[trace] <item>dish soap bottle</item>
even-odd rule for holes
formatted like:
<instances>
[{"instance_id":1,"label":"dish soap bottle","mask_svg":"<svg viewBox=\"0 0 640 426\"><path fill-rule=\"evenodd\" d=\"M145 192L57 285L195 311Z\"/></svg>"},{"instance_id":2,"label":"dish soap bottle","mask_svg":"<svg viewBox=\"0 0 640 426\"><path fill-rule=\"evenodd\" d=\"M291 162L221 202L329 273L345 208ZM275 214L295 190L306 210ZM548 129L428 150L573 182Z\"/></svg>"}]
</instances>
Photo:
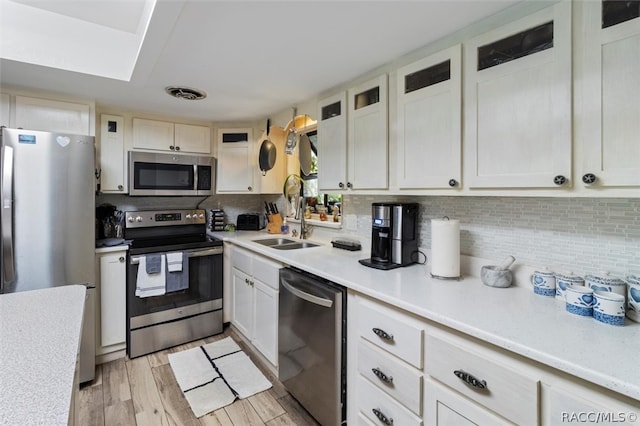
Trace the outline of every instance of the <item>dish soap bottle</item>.
<instances>
[{"instance_id":1,"label":"dish soap bottle","mask_svg":"<svg viewBox=\"0 0 640 426\"><path fill-rule=\"evenodd\" d=\"M281 226L281 234L285 234L285 235L289 233L289 225L287 224L287 220L285 217Z\"/></svg>"}]
</instances>

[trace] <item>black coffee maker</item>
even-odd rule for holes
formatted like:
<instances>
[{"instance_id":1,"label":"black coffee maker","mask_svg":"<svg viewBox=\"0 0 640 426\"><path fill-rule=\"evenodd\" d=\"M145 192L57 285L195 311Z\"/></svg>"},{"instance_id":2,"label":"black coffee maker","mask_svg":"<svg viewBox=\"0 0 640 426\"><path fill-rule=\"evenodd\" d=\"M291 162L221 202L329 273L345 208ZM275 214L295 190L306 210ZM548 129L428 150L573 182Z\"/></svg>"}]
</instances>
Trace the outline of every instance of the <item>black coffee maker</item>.
<instances>
[{"instance_id":1,"label":"black coffee maker","mask_svg":"<svg viewBox=\"0 0 640 426\"><path fill-rule=\"evenodd\" d=\"M363 265L379 269L391 269L416 263L418 257L417 238L417 225L419 205L415 203L372 203L372 224L371 255L369 259L358 260Z\"/></svg>"}]
</instances>

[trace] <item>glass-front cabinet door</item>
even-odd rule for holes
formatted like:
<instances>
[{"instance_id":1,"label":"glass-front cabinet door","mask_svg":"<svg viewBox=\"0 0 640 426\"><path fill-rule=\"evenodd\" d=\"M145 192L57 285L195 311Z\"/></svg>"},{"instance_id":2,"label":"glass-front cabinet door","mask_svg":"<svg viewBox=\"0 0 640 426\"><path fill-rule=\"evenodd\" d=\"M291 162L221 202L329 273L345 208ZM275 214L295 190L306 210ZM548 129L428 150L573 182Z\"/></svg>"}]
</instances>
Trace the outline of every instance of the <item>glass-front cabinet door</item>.
<instances>
[{"instance_id":1,"label":"glass-front cabinet door","mask_svg":"<svg viewBox=\"0 0 640 426\"><path fill-rule=\"evenodd\" d=\"M398 188L403 189L444 188L460 188L461 179L461 45L457 45L398 69L397 77L397 123L398 141L397 170Z\"/></svg>"},{"instance_id":2,"label":"glass-front cabinet door","mask_svg":"<svg viewBox=\"0 0 640 426\"><path fill-rule=\"evenodd\" d=\"M571 1L563 1L472 39L466 44L464 60L465 186L473 188L565 188L571 185L572 145L572 100Z\"/></svg>"},{"instance_id":3,"label":"glass-front cabinet door","mask_svg":"<svg viewBox=\"0 0 640 426\"><path fill-rule=\"evenodd\" d=\"M640 0L630 1L589 1L583 3L583 70L582 83L583 99L576 107L581 118L580 138L584 145L582 172L578 178L587 188L640 186Z\"/></svg>"}]
</instances>

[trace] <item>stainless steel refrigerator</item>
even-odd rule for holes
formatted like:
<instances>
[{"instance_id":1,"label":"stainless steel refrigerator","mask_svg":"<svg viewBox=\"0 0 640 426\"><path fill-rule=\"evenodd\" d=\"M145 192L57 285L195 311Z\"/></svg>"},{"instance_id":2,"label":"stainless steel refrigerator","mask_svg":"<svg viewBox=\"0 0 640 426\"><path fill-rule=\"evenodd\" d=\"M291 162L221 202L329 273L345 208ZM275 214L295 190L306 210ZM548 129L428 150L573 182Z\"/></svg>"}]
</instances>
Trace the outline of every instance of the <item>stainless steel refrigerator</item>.
<instances>
[{"instance_id":1,"label":"stainless steel refrigerator","mask_svg":"<svg viewBox=\"0 0 640 426\"><path fill-rule=\"evenodd\" d=\"M94 138L89 136L69 135L19 129L2 128L1 137L0 181L1 199L1 255L2 277L0 293L26 291L49 287L76 284L86 285L87 290L80 362L80 382L92 380L95 373L95 279L94 264L95 228L94 171L95 167Z\"/></svg>"}]
</instances>

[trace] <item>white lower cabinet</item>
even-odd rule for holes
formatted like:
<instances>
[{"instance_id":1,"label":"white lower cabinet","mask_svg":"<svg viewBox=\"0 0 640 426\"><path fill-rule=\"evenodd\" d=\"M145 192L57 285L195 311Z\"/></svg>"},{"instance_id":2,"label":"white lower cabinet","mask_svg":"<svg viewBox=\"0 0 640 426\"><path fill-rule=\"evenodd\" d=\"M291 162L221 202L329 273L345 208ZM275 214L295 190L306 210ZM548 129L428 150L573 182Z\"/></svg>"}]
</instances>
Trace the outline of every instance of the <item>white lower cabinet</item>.
<instances>
[{"instance_id":1,"label":"white lower cabinet","mask_svg":"<svg viewBox=\"0 0 640 426\"><path fill-rule=\"evenodd\" d=\"M124 349L126 344L126 259L127 253L126 249L112 251L98 252L96 256L96 266L97 272L96 281L98 289L99 301L97 313L99 319L97 329L97 354L102 355Z\"/></svg>"},{"instance_id":2,"label":"white lower cabinet","mask_svg":"<svg viewBox=\"0 0 640 426\"><path fill-rule=\"evenodd\" d=\"M430 378L425 378L425 425L430 426L448 426L457 425L461 426L484 425L508 425L512 424L499 417L494 415L490 412L447 387Z\"/></svg>"},{"instance_id":3,"label":"white lower cabinet","mask_svg":"<svg viewBox=\"0 0 640 426\"><path fill-rule=\"evenodd\" d=\"M273 366L277 368L278 360L277 344L279 279L279 269L282 268L282 264L232 245L231 256L231 296L232 312L231 321L234 326Z\"/></svg>"},{"instance_id":4,"label":"white lower cabinet","mask_svg":"<svg viewBox=\"0 0 640 426\"><path fill-rule=\"evenodd\" d=\"M347 341L348 366L347 377L348 382L347 423L359 425L422 425L428 426L475 425L537 425L546 426L572 423L631 424L634 415L640 415L640 402L542 365L528 359L350 290L348 301L348 333L350 337Z\"/></svg>"}]
</instances>

